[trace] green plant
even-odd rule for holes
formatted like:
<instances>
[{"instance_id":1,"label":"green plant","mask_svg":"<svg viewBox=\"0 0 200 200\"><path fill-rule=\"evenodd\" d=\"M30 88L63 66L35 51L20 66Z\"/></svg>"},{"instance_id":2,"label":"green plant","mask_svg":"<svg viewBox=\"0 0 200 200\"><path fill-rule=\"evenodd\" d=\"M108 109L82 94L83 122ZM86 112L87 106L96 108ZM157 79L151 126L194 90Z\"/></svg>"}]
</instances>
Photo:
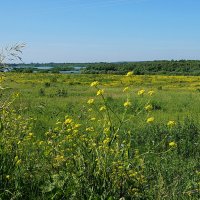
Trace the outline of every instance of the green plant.
<instances>
[{"instance_id":1,"label":"green plant","mask_svg":"<svg viewBox=\"0 0 200 200\"><path fill-rule=\"evenodd\" d=\"M16 44L11 46L7 46L7 47L2 49L0 55L0 65L5 66L5 64L6 66L5 61L11 61L18 60L22 61L22 57L18 54L22 54L22 50L25 46L25 44L23 43L16 43Z\"/></svg>"},{"instance_id":2,"label":"green plant","mask_svg":"<svg viewBox=\"0 0 200 200\"><path fill-rule=\"evenodd\" d=\"M98 82L94 81L90 90L86 84L91 80L90 76L80 76L58 75L59 82L54 83L52 88L46 88L47 92L53 94L65 84L71 77L82 84L67 86L68 98L51 98L47 95L38 98L38 90L53 76L49 74L17 74L7 73L3 85L15 89L9 90L3 90L0 105L0 136L0 176L1 180L0 195L1 199L125 199L199 199L199 147L200 135L198 118L193 117L198 115L199 95L196 91L192 93L187 90L181 92L177 90L154 92L147 87L140 89L136 85L123 88L118 85L112 86L117 83L116 79L122 79L128 85L133 78L133 84L137 84L137 80L142 77L129 76L105 77L105 81L98 85ZM193 115L185 120L180 117L182 113L185 117L190 109ZM175 111L180 108L184 109L177 118ZM162 105L162 109L154 109L154 105ZM187 103L188 99L193 102L192 107ZM100 76L92 77L101 80ZM21 95L14 91L21 91Z\"/></svg>"}]
</instances>

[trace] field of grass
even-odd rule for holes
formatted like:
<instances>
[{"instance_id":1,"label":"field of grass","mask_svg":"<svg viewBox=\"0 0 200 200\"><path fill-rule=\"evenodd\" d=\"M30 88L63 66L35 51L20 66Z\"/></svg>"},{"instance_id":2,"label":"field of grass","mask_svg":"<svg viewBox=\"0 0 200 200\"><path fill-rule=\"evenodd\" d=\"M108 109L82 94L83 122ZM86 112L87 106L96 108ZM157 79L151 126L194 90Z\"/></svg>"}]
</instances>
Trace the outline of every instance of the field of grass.
<instances>
[{"instance_id":1,"label":"field of grass","mask_svg":"<svg viewBox=\"0 0 200 200\"><path fill-rule=\"evenodd\" d=\"M50 74L22 74L6 73L1 75L1 89L0 163L0 199L126 199L200 199L200 193L200 102L200 76L146 76L96 75L72 75ZM93 87L89 86L93 81Z\"/></svg>"}]
</instances>

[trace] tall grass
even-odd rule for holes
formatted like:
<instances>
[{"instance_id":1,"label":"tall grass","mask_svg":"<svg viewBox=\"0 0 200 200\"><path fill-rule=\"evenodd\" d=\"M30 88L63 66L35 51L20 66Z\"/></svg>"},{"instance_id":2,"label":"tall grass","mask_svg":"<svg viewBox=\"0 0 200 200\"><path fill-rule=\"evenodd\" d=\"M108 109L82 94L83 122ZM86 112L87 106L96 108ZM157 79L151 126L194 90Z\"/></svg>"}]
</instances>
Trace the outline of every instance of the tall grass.
<instances>
[{"instance_id":1,"label":"tall grass","mask_svg":"<svg viewBox=\"0 0 200 200\"><path fill-rule=\"evenodd\" d=\"M107 79L102 86L97 80L92 83L88 93L89 76L83 76L72 84L69 76L57 76L55 82L54 75L32 75L33 80L25 78L23 74L19 77L8 75L5 79L4 86L7 90L2 91L0 116L1 121L0 132L0 181L0 199L139 199L199 199L199 183L200 169L199 162L200 142L199 118L195 118L190 115L186 118L190 104L186 104L182 112L184 116L176 116L176 112L180 114L181 103L173 99L175 106L169 102L169 97L175 96L187 103L183 98L193 99L197 107L199 94L195 91L195 97L185 91L179 93L156 90L152 91L152 87L136 87L133 93L134 80L138 78L129 73L128 76L119 76L125 86L116 88L117 81L112 81L113 87L108 87L109 82ZM47 78L43 81L39 76ZM71 84L64 85L68 80ZM86 82L81 85L77 83ZM59 108L59 104L64 105ZM194 116L198 116L197 112Z\"/></svg>"}]
</instances>

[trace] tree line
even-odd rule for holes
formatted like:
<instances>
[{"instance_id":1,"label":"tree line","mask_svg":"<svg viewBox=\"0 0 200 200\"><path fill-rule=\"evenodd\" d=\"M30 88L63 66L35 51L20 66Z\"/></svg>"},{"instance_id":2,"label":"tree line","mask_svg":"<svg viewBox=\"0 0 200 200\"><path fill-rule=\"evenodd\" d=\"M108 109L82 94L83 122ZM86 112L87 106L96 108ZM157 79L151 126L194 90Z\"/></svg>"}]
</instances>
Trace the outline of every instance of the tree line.
<instances>
[{"instance_id":1,"label":"tree line","mask_svg":"<svg viewBox=\"0 0 200 200\"><path fill-rule=\"evenodd\" d=\"M135 75L143 75L148 74L152 75L156 74L177 75L200 75L200 61L198 60L175 60L167 61L164 60L160 61L151 61L131 62L107 63L91 63L87 64L85 69L81 72L83 73L106 74L125 74L129 71L133 71Z\"/></svg>"},{"instance_id":2,"label":"tree line","mask_svg":"<svg viewBox=\"0 0 200 200\"><path fill-rule=\"evenodd\" d=\"M191 75L200 76L200 60L170 60L172 61L164 60L160 61L152 61L130 62L114 62L106 63L108 62L86 63L41 63L19 64L9 64L8 66L16 67L21 65L22 69L15 69L15 71L20 72L30 72L34 71L36 67L41 66L49 66L53 69L45 71L50 72L59 73L60 70L73 70L77 66L81 67L81 73L86 74L125 74L129 71L133 71L135 75L148 75L146 74L153 75ZM41 72L45 72L42 69Z\"/></svg>"}]
</instances>

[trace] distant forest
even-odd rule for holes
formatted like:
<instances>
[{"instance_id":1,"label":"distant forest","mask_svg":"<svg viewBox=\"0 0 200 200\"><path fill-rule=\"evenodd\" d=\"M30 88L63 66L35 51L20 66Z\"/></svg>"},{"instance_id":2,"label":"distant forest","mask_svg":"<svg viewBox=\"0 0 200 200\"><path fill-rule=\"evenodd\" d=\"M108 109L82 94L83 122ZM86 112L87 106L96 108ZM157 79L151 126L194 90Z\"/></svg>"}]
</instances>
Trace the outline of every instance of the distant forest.
<instances>
[{"instance_id":1,"label":"distant forest","mask_svg":"<svg viewBox=\"0 0 200 200\"><path fill-rule=\"evenodd\" d=\"M175 60L167 61L163 60L161 61L152 61L130 62L122 62L108 63L104 62L94 63L45 63L39 64L41 63L21 64L9 64L9 66L13 67L20 66L26 68L26 72L31 72L31 70L27 70L27 68L32 69L39 66L49 66L53 67L53 71L55 72L59 72L59 70L71 70L75 67L80 66L78 67L83 67L80 72L86 74L125 74L129 71L133 71L135 75L143 75L147 74L154 75L158 74L169 75L194 75L199 76L200 74L200 60ZM23 72L23 70L20 71Z\"/></svg>"},{"instance_id":2,"label":"distant forest","mask_svg":"<svg viewBox=\"0 0 200 200\"><path fill-rule=\"evenodd\" d=\"M174 60L170 61L154 61L134 62L130 62L110 63L97 63L87 64L87 66L83 71L83 73L90 73L111 74L125 74L129 71L133 71L135 75L143 75L148 74L152 75L156 74L177 75L200 75L200 61L198 60L183 60L177 61Z\"/></svg>"}]
</instances>

